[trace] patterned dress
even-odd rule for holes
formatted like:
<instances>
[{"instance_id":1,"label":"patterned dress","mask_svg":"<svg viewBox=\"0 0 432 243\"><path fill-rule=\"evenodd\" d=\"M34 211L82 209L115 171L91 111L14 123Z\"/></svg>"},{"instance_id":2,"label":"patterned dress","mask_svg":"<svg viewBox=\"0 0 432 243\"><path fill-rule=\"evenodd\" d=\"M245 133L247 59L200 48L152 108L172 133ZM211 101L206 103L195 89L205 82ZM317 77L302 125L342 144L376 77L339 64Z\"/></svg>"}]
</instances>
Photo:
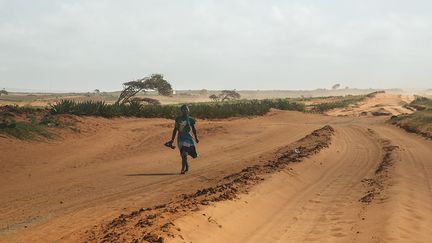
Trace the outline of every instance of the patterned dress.
<instances>
[{"instance_id":1,"label":"patterned dress","mask_svg":"<svg viewBox=\"0 0 432 243\"><path fill-rule=\"evenodd\" d=\"M188 116L187 117L183 116L178 116L175 120L175 126L177 127L178 131L178 145L181 155L184 151L194 158L198 157L195 146L195 142L193 138L190 133L192 128L195 124L196 123L194 119Z\"/></svg>"}]
</instances>

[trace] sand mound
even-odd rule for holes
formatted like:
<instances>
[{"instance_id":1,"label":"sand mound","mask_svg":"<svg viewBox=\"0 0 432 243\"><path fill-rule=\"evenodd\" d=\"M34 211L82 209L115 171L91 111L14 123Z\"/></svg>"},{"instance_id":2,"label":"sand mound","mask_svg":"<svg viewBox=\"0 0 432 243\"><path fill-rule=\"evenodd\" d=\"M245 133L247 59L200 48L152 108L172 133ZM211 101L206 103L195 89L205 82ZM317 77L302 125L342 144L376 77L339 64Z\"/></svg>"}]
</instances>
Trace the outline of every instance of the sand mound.
<instances>
[{"instance_id":1,"label":"sand mound","mask_svg":"<svg viewBox=\"0 0 432 243\"><path fill-rule=\"evenodd\" d=\"M334 116L353 116L357 117L362 116L389 116L403 114L408 114L413 112L412 109L407 108L406 104L410 102L414 99L412 96L404 95L398 95L390 94L380 93L373 97L366 100L356 105L353 105L349 107L340 109L335 109L328 112L326 114Z\"/></svg>"}]
</instances>

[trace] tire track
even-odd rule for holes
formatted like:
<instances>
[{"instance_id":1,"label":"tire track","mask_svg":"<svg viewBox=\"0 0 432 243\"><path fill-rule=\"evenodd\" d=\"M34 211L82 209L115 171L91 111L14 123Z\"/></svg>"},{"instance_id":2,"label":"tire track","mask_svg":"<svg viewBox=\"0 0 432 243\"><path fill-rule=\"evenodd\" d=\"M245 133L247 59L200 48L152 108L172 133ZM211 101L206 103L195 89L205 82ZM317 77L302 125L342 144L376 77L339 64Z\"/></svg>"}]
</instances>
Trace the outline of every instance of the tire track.
<instances>
[{"instance_id":1,"label":"tire track","mask_svg":"<svg viewBox=\"0 0 432 243\"><path fill-rule=\"evenodd\" d=\"M386 197L379 201L373 202L365 214L370 220L361 225L364 231L368 229L367 224L375 224L379 221L383 225L380 230L370 231L369 236L364 235L358 239L364 241L379 240L389 242L430 242L432 219L432 194L431 185L432 159L432 143L413 134L408 134L403 131L396 128L385 126L375 126L373 129L383 137L391 142L400 148L393 152L393 158L395 162L391 169L392 176L386 181L392 186L386 188Z\"/></svg>"},{"instance_id":2,"label":"tire track","mask_svg":"<svg viewBox=\"0 0 432 243\"><path fill-rule=\"evenodd\" d=\"M355 225L358 220L358 215L362 205L358 200L361 196L363 190L362 179L368 175L373 174L383 154L379 141L368 133L366 129L360 126L346 126L342 125L337 127L334 139L330 148L298 165L293 166L295 175L291 176L281 173L274 176L270 181L265 183L251 194L241 198L240 201L248 201L246 205L239 206L237 202L230 202L212 210L203 210L205 214L215 219L222 228L229 229L235 227L234 222L242 222L242 229L224 231L211 225L206 225L199 215L190 216L179 220L179 224L186 237L173 242L304 242L350 242L355 237ZM199 224L199 229L194 226Z\"/></svg>"}]
</instances>

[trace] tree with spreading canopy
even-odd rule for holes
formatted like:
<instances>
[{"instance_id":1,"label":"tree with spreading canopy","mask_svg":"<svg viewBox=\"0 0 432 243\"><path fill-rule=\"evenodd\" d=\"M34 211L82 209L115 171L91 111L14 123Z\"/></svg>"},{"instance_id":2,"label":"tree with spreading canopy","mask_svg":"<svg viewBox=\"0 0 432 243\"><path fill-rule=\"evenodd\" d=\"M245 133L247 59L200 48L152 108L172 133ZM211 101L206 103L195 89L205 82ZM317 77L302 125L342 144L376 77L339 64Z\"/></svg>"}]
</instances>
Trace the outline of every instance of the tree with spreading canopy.
<instances>
[{"instance_id":1,"label":"tree with spreading canopy","mask_svg":"<svg viewBox=\"0 0 432 243\"><path fill-rule=\"evenodd\" d=\"M8 92L4 89L2 90L0 90L0 96L3 95L8 95Z\"/></svg>"},{"instance_id":2,"label":"tree with spreading canopy","mask_svg":"<svg viewBox=\"0 0 432 243\"><path fill-rule=\"evenodd\" d=\"M210 99L216 102L220 100L219 96L215 94L213 94L209 96Z\"/></svg>"},{"instance_id":3,"label":"tree with spreading canopy","mask_svg":"<svg viewBox=\"0 0 432 243\"><path fill-rule=\"evenodd\" d=\"M237 100L241 98L241 95L235 90L222 90L220 94L213 94L208 97L214 101L218 101L233 100Z\"/></svg>"},{"instance_id":4,"label":"tree with spreading canopy","mask_svg":"<svg viewBox=\"0 0 432 243\"><path fill-rule=\"evenodd\" d=\"M340 84L336 84L332 86L333 91L334 90L338 89L341 85Z\"/></svg>"},{"instance_id":5,"label":"tree with spreading canopy","mask_svg":"<svg viewBox=\"0 0 432 243\"><path fill-rule=\"evenodd\" d=\"M124 88L115 104L123 104L128 103L130 99L140 92L142 91L147 92L145 91L151 90L158 91L159 94L165 96L171 96L173 92L172 88L169 82L163 78L163 75L159 74L152 74L151 76L136 80L123 83Z\"/></svg>"},{"instance_id":6,"label":"tree with spreading canopy","mask_svg":"<svg viewBox=\"0 0 432 243\"><path fill-rule=\"evenodd\" d=\"M230 100L237 100L241 98L241 95L237 92L235 91L237 90L222 90L220 96L221 101Z\"/></svg>"}]
</instances>

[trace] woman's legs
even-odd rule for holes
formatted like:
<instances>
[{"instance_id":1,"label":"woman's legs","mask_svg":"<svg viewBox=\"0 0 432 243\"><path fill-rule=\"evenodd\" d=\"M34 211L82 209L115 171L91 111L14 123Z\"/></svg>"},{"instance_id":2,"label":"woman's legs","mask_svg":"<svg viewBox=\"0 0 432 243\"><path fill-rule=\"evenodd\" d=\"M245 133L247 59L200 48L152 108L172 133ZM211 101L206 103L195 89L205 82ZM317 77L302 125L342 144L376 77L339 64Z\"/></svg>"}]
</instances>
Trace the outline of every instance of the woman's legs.
<instances>
[{"instance_id":1,"label":"woman's legs","mask_svg":"<svg viewBox=\"0 0 432 243\"><path fill-rule=\"evenodd\" d=\"M186 151L182 151L181 155L182 159L182 167L181 172L183 173L187 171L188 171L189 166L188 165L187 157L188 153Z\"/></svg>"}]
</instances>

